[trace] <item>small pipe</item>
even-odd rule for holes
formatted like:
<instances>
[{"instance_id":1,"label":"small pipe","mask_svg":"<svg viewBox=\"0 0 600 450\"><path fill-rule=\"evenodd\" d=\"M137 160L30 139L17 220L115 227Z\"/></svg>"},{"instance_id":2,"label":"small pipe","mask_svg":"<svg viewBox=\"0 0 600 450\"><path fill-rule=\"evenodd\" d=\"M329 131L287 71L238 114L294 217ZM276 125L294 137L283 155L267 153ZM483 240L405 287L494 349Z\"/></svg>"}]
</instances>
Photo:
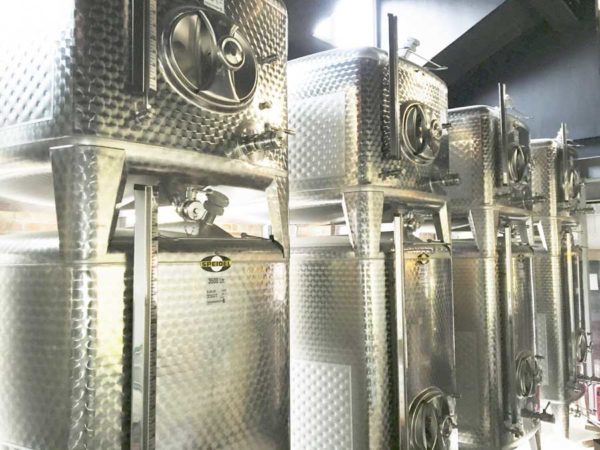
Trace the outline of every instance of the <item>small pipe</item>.
<instances>
[{"instance_id":1,"label":"small pipe","mask_svg":"<svg viewBox=\"0 0 600 450\"><path fill-rule=\"evenodd\" d=\"M397 16L388 13L389 35L389 77L390 87L389 85L391 123L390 138L390 151L393 158L397 159L401 159L401 151L399 139L399 130L400 124L398 98L398 30Z\"/></svg>"},{"instance_id":2,"label":"small pipe","mask_svg":"<svg viewBox=\"0 0 600 450\"><path fill-rule=\"evenodd\" d=\"M504 330L505 352L507 367L505 375L506 377L508 391L505 396L508 400L510 407L510 413L511 425L518 425L519 412L517 403L516 382L515 351L514 346L513 299L512 280L513 276L512 263L512 230L510 225L504 226L504 253L505 263L504 310L505 314L504 321Z\"/></svg>"},{"instance_id":3,"label":"small pipe","mask_svg":"<svg viewBox=\"0 0 600 450\"><path fill-rule=\"evenodd\" d=\"M566 256L566 298L569 315L570 327L568 335L568 343L571 352L570 357L571 361L569 369L569 376L573 382L576 380L578 363L577 357L576 342L575 336L578 328L577 327L576 311L574 287L573 256L573 245L571 232L566 232L565 235L566 246L565 250Z\"/></svg>"},{"instance_id":4,"label":"small pipe","mask_svg":"<svg viewBox=\"0 0 600 450\"><path fill-rule=\"evenodd\" d=\"M567 127L566 123L561 123L561 143L563 155L561 163L561 169L563 176L569 176L569 171L568 163L569 157L569 147L567 137ZM565 191L563 186L563 202L570 202L569 193Z\"/></svg>"},{"instance_id":5,"label":"small pipe","mask_svg":"<svg viewBox=\"0 0 600 450\"><path fill-rule=\"evenodd\" d=\"M556 422L556 418L553 414L547 413L545 408L542 412L537 412L531 411L527 409L521 409L521 417L531 419L536 419L545 422L554 424Z\"/></svg>"},{"instance_id":6,"label":"small pipe","mask_svg":"<svg viewBox=\"0 0 600 450\"><path fill-rule=\"evenodd\" d=\"M501 175L500 186L506 186L509 184L508 174L507 135L507 117L505 101L506 95L506 85L502 83L499 83L498 88L500 115L500 144L501 146L500 151Z\"/></svg>"},{"instance_id":7,"label":"small pipe","mask_svg":"<svg viewBox=\"0 0 600 450\"><path fill-rule=\"evenodd\" d=\"M400 445L400 450L408 450L408 437L403 430L403 424L407 423L408 394L406 388L406 370L407 356L405 317L404 290L405 292L404 273L404 219L400 213L394 217L394 259L395 293L394 313L395 325L395 337L393 346L397 364L397 389L399 413L399 421L398 425L399 435L401 440Z\"/></svg>"}]
</instances>

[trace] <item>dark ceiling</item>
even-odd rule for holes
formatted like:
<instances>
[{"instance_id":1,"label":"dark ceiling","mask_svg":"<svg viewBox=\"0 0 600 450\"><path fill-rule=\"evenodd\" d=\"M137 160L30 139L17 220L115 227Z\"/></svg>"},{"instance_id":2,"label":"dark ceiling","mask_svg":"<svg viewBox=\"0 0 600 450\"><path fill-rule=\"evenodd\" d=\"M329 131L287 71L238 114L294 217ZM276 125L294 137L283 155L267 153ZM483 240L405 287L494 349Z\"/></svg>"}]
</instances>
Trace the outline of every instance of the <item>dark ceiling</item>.
<instances>
[{"instance_id":1,"label":"dark ceiling","mask_svg":"<svg viewBox=\"0 0 600 450\"><path fill-rule=\"evenodd\" d=\"M331 46L312 36L313 29L318 21L322 18L330 14L336 3L336 0L286 0L286 4L288 9L289 25L289 58L293 59L310 54L325 50L331 48Z\"/></svg>"},{"instance_id":2,"label":"dark ceiling","mask_svg":"<svg viewBox=\"0 0 600 450\"><path fill-rule=\"evenodd\" d=\"M594 0L507 0L447 47L433 59L438 63L450 68L441 74L450 86L460 81L469 73L496 54L521 37L543 32L549 28L556 34L567 34L575 28L579 27L581 21L594 20ZM316 23L322 18L330 14L338 0L286 0L289 17L289 57L292 59L331 48L331 46L312 36L312 32Z\"/></svg>"}]
</instances>

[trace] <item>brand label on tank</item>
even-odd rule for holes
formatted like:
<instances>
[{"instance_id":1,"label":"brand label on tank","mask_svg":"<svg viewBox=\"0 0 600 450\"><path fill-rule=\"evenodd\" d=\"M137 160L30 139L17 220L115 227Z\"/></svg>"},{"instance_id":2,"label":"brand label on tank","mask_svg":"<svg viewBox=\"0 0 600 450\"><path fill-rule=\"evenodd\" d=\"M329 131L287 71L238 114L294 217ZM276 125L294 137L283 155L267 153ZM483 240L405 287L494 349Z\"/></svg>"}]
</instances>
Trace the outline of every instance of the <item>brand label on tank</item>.
<instances>
[{"instance_id":1,"label":"brand label on tank","mask_svg":"<svg viewBox=\"0 0 600 450\"><path fill-rule=\"evenodd\" d=\"M208 277L208 285L206 291L206 302L208 305L217 304L222 304L226 302L227 292L226 280L222 277Z\"/></svg>"},{"instance_id":2,"label":"brand label on tank","mask_svg":"<svg viewBox=\"0 0 600 450\"><path fill-rule=\"evenodd\" d=\"M224 4L225 0L205 0L204 2L205 6L211 8L224 14L225 12L225 6Z\"/></svg>"},{"instance_id":3,"label":"brand label on tank","mask_svg":"<svg viewBox=\"0 0 600 450\"><path fill-rule=\"evenodd\" d=\"M215 273L224 272L230 269L232 265L231 259L225 256L219 255L213 255L205 257L201 261L201 268L206 271L210 273Z\"/></svg>"}]
</instances>

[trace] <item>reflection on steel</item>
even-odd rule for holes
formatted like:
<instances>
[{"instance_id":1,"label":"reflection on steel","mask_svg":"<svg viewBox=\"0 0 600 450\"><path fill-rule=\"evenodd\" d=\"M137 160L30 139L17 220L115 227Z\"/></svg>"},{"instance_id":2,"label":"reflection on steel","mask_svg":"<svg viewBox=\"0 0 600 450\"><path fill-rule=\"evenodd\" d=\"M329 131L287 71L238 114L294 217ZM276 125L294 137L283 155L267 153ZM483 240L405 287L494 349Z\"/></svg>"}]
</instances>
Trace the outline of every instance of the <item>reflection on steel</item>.
<instances>
[{"instance_id":1,"label":"reflection on steel","mask_svg":"<svg viewBox=\"0 0 600 450\"><path fill-rule=\"evenodd\" d=\"M23 24L39 17L17 46L2 46L0 77L0 198L27 208L40 205L56 210L57 233L41 236L5 236L0 239L0 309L8 319L0 334L0 447L63 449L244 448L279 449L289 445L288 299L287 64L287 12L281 0L228 0L202 3L167 0L96 1L92 2L25 0L0 16L0 42L10 42ZM225 189L243 187L265 192L270 238L234 238L212 221L224 207L225 199L213 195L204 211L188 211L205 222L193 239L180 232L162 230L160 238L150 208L185 196L186 186L220 186ZM138 197L135 232L122 226L133 196ZM135 184L158 187L165 195L155 199L149 188L133 193ZM243 218L231 208L232 225L243 227ZM160 253L152 246L159 239Z\"/></svg>"},{"instance_id":2,"label":"reflection on steel","mask_svg":"<svg viewBox=\"0 0 600 450\"><path fill-rule=\"evenodd\" d=\"M517 446L529 438L535 443L540 429L539 420L550 416L541 413L537 390L541 381L535 363L534 297L531 247L534 238L531 206L534 200L531 190L529 136L528 128L522 121L507 112L505 106L506 88L499 85L499 108L476 106L449 111L450 129L450 171L459 175L462 185L448 188L451 201L452 221L457 230L468 223L472 238L461 241L454 240L454 273L455 303L458 390L461 395L457 402L460 446L465 448L497 450Z\"/></svg>"},{"instance_id":3,"label":"reflection on steel","mask_svg":"<svg viewBox=\"0 0 600 450\"><path fill-rule=\"evenodd\" d=\"M293 448L329 448L333 442L343 448L412 449L410 442L422 442L424 434L436 450L457 448L457 433L454 426L455 379L450 228L445 186L454 182L448 171L446 118L447 110L447 89L444 83L426 70L400 58L389 61L385 53L375 48L325 51L290 63L290 127L297 132L290 139L290 222L301 226L304 234L320 225L330 225L332 235L308 238L293 238L290 275L292 379L291 426ZM413 234L423 222L432 230L432 242L418 239ZM382 234L382 223L393 223L394 233ZM348 236L335 235L341 223L347 226ZM392 19L391 40L395 40ZM327 412L333 404L335 415Z\"/></svg>"},{"instance_id":4,"label":"reflection on steel","mask_svg":"<svg viewBox=\"0 0 600 450\"><path fill-rule=\"evenodd\" d=\"M587 354L587 321L586 292L583 277L587 264L585 260L585 220L578 221L577 211L581 204L585 204L584 190L580 186L579 176L573 162L575 155L574 149L568 144L566 125L562 124L557 139L542 139L532 141L533 158L532 173L534 194L544 194L545 200L534 205L535 220L539 223L540 242L536 246L535 263L536 289L538 300L536 306L537 338L540 352L545 358L541 362L545 375L541 393L542 399L552 402L552 407L557 416L557 424L566 436L569 432L569 404L583 395L584 390L581 384L590 373L586 372Z\"/></svg>"}]
</instances>

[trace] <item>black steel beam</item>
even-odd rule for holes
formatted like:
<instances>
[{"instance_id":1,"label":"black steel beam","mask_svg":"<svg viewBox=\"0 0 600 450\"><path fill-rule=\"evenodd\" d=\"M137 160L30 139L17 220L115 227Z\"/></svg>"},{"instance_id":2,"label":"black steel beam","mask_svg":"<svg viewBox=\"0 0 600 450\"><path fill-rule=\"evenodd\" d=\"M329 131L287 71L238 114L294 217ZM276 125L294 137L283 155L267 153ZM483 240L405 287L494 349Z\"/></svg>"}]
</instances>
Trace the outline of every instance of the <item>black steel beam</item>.
<instances>
[{"instance_id":1,"label":"black steel beam","mask_svg":"<svg viewBox=\"0 0 600 450\"><path fill-rule=\"evenodd\" d=\"M553 28L559 31L562 31L574 26L578 23L578 19L573 9L563 0L529 0L530 3L547 22Z\"/></svg>"},{"instance_id":2,"label":"black steel beam","mask_svg":"<svg viewBox=\"0 0 600 450\"><path fill-rule=\"evenodd\" d=\"M542 17L529 3L522 0L507 0L470 29L445 49L433 58L435 62L449 68L445 71L437 73L450 85L458 81L461 77L526 32L532 29L543 21Z\"/></svg>"}]
</instances>

